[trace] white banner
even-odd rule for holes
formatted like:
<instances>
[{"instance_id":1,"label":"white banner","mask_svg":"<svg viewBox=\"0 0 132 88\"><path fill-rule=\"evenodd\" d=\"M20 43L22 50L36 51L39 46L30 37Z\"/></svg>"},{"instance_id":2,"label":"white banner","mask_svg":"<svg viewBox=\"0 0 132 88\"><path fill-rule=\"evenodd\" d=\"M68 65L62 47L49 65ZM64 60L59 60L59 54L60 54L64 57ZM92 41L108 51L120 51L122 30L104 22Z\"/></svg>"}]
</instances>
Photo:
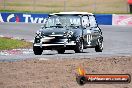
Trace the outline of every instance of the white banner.
<instances>
[{"instance_id":1,"label":"white banner","mask_svg":"<svg viewBox=\"0 0 132 88\"><path fill-rule=\"evenodd\" d=\"M126 25L124 26L131 25L132 27L132 15L130 14L131 15L123 14L122 15L120 14L121 15L113 14L112 23L112 25Z\"/></svg>"}]
</instances>

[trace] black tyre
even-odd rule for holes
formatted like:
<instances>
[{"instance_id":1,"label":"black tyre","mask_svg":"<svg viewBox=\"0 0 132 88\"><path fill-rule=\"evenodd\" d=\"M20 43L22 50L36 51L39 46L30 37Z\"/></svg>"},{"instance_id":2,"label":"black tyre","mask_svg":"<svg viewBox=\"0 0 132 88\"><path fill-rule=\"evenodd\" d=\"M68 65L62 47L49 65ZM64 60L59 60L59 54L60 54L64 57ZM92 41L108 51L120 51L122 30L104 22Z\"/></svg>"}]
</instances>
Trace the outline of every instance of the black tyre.
<instances>
[{"instance_id":1,"label":"black tyre","mask_svg":"<svg viewBox=\"0 0 132 88\"><path fill-rule=\"evenodd\" d=\"M103 41L100 39L98 39L98 45L96 45L95 50L97 52L102 52L103 50Z\"/></svg>"},{"instance_id":2,"label":"black tyre","mask_svg":"<svg viewBox=\"0 0 132 88\"><path fill-rule=\"evenodd\" d=\"M63 54L65 51L65 49L61 49L57 50L58 54Z\"/></svg>"},{"instance_id":3,"label":"black tyre","mask_svg":"<svg viewBox=\"0 0 132 88\"><path fill-rule=\"evenodd\" d=\"M82 53L83 51L84 45L83 44L83 40L82 42L81 40L77 42L76 45L74 52L75 50L75 53Z\"/></svg>"},{"instance_id":4,"label":"black tyre","mask_svg":"<svg viewBox=\"0 0 132 88\"><path fill-rule=\"evenodd\" d=\"M43 51L42 48L33 46L33 50L35 55L41 55Z\"/></svg>"}]
</instances>

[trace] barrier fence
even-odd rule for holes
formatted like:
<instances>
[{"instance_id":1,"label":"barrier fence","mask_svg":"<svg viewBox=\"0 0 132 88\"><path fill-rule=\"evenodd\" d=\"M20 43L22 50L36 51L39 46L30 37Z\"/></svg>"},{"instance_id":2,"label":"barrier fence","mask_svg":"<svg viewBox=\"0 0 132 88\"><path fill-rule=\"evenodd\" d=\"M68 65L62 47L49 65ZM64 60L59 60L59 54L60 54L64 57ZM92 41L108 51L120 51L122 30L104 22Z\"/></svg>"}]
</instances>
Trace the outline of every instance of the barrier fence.
<instances>
[{"instance_id":1,"label":"barrier fence","mask_svg":"<svg viewBox=\"0 0 132 88\"><path fill-rule=\"evenodd\" d=\"M48 17L48 14L40 14L24 13L0 13L0 22L17 22L32 23L44 23L46 21L45 18ZM118 14L95 14L96 19L98 24L105 25L132 25L132 15L130 14L120 14L122 15Z\"/></svg>"},{"instance_id":2,"label":"barrier fence","mask_svg":"<svg viewBox=\"0 0 132 88\"><path fill-rule=\"evenodd\" d=\"M129 6L127 2L127 0L0 0L0 10L10 10L25 11L29 11L33 12L31 11L46 12L52 12L69 11L84 11L94 13L129 13Z\"/></svg>"}]
</instances>

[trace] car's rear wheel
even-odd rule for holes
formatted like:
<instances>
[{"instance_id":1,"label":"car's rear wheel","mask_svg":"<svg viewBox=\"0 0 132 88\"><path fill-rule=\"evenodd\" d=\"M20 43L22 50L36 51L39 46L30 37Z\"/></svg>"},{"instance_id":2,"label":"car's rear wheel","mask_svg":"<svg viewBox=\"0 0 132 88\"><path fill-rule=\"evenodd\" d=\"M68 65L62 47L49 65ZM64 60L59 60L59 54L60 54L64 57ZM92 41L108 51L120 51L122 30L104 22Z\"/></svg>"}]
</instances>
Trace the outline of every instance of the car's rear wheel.
<instances>
[{"instance_id":1,"label":"car's rear wheel","mask_svg":"<svg viewBox=\"0 0 132 88\"><path fill-rule=\"evenodd\" d=\"M33 50L35 55L41 55L43 51L42 48L33 46Z\"/></svg>"},{"instance_id":2,"label":"car's rear wheel","mask_svg":"<svg viewBox=\"0 0 132 88\"><path fill-rule=\"evenodd\" d=\"M65 51L65 49L59 49L57 50L58 54L63 54Z\"/></svg>"},{"instance_id":3,"label":"car's rear wheel","mask_svg":"<svg viewBox=\"0 0 132 88\"><path fill-rule=\"evenodd\" d=\"M99 39L98 40L98 45L96 45L95 50L97 52L102 52L103 50L103 41Z\"/></svg>"},{"instance_id":4,"label":"car's rear wheel","mask_svg":"<svg viewBox=\"0 0 132 88\"><path fill-rule=\"evenodd\" d=\"M83 40L82 42L81 40L77 42L76 45L74 52L75 50L75 53L82 53L83 51L84 45L83 44Z\"/></svg>"}]
</instances>

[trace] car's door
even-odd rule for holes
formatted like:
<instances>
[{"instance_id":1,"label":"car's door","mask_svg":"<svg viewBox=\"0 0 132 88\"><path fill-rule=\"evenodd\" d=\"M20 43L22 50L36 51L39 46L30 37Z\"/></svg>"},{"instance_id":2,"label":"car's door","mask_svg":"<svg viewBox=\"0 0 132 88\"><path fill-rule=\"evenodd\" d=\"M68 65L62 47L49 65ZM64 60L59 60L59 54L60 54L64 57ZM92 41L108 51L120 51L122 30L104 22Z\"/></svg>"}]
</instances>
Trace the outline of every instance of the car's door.
<instances>
[{"instance_id":1,"label":"car's door","mask_svg":"<svg viewBox=\"0 0 132 88\"><path fill-rule=\"evenodd\" d=\"M90 24L88 16L86 15L87 16L82 16L82 21L83 31L84 45L85 47L90 45L91 43L92 37L90 28Z\"/></svg>"},{"instance_id":2,"label":"car's door","mask_svg":"<svg viewBox=\"0 0 132 88\"><path fill-rule=\"evenodd\" d=\"M91 45L94 46L96 45L96 42L100 34L100 30L101 31L98 26L95 18L94 15L90 15L89 18L90 27L91 33L91 38L92 36L91 41Z\"/></svg>"}]
</instances>

